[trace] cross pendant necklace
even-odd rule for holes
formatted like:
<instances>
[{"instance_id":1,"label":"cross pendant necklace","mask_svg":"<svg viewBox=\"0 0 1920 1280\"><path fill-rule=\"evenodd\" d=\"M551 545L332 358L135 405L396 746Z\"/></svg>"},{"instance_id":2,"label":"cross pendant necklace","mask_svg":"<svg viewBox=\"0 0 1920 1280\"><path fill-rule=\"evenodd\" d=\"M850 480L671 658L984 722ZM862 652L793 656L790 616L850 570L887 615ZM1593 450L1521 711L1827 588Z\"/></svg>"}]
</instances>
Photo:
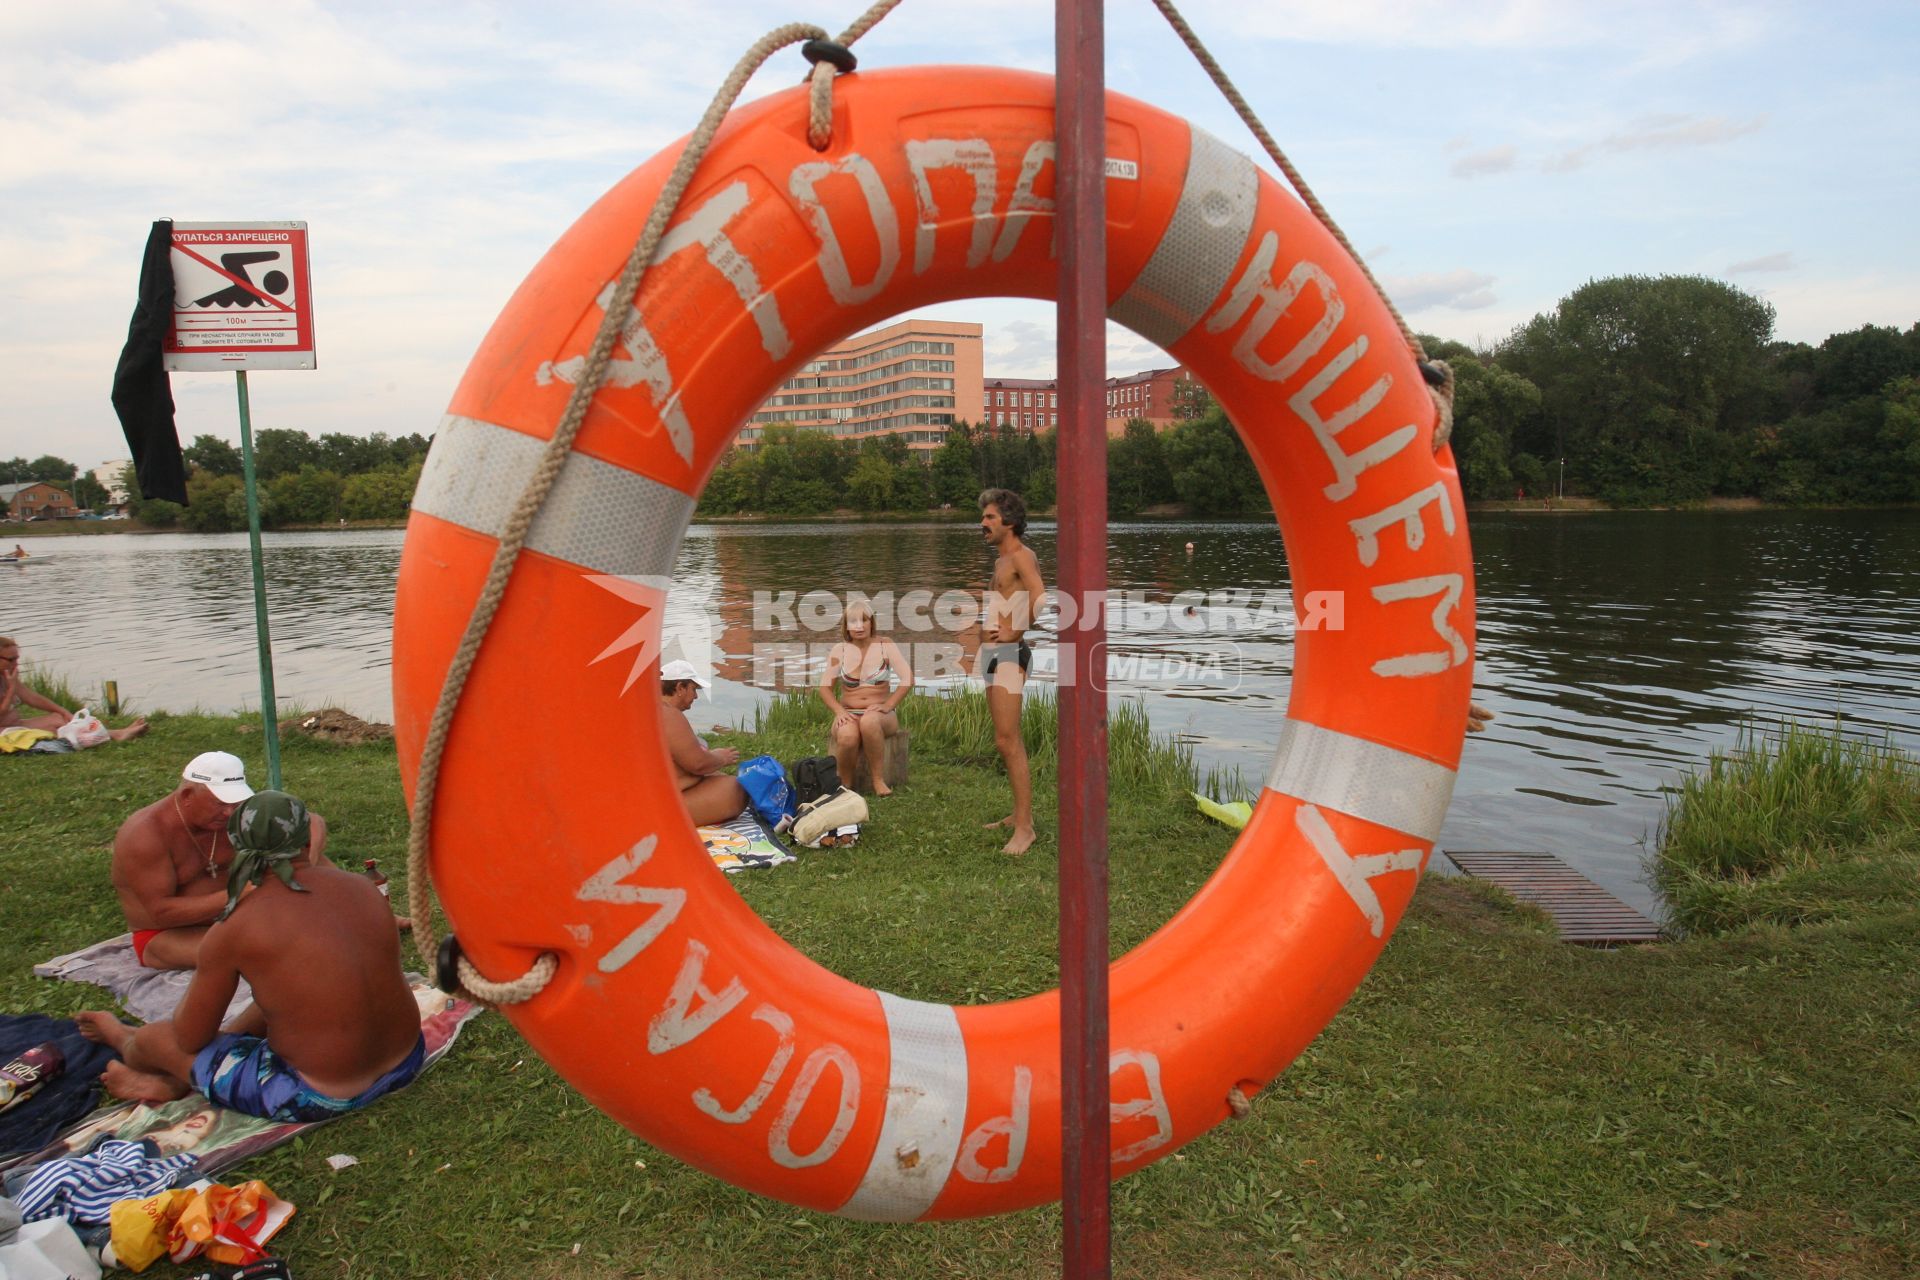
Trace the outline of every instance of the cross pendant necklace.
<instances>
[{"instance_id":1,"label":"cross pendant necklace","mask_svg":"<svg viewBox=\"0 0 1920 1280\"><path fill-rule=\"evenodd\" d=\"M211 837L206 857L206 871L209 878L217 878L217 867L215 853L219 833L217 828ZM185 833L193 840L193 831L185 818L176 794L172 799L174 809Z\"/></svg>"}]
</instances>

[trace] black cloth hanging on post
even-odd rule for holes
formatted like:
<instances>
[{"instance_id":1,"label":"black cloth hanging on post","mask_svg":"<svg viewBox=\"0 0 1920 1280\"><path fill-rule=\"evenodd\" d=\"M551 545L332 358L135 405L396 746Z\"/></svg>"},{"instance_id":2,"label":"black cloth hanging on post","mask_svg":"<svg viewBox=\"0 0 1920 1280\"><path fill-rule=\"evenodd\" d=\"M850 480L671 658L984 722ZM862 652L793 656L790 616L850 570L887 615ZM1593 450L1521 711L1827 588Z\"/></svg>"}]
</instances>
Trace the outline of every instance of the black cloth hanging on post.
<instances>
[{"instance_id":1,"label":"black cloth hanging on post","mask_svg":"<svg viewBox=\"0 0 1920 1280\"><path fill-rule=\"evenodd\" d=\"M168 374L163 365L163 344L171 326L174 290L170 257L172 221L159 219L152 226L142 263L138 299L114 377L111 398L131 450L142 496L187 504L186 473L176 428Z\"/></svg>"}]
</instances>

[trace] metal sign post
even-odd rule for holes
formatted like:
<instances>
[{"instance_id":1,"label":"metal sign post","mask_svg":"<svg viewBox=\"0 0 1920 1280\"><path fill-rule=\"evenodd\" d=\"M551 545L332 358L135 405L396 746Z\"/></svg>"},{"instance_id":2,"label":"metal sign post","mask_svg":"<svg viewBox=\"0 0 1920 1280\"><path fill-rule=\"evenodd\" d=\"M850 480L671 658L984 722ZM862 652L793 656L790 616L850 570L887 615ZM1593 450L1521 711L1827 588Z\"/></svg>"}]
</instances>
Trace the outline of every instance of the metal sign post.
<instances>
[{"instance_id":1,"label":"metal sign post","mask_svg":"<svg viewBox=\"0 0 1920 1280\"><path fill-rule=\"evenodd\" d=\"M265 589L258 492L247 379L248 369L314 369L316 361L306 222L173 223L170 257L174 283L173 323L163 348L163 366L174 371L234 370L236 378L253 591L263 727L270 787L280 789L282 778L270 634Z\"/></svg>"},{"instance_id":2,"label":"metal sign post","mask_svg":"<svg viewBox=\"0 0 1920 1280\"><path fill-rule=\"evenodd\" d=\"M1064 634L1059 695L1059 784L1063 1269L1066 1280L1103 1280L1111 1274L1108 968L1107 727L1104 602L1107 582L1107 524L1105 398L1106 259L1104 38L1102 0L1056 0L1056 192L1060 245L1057 339L1061 414L1058 443L1059 589L1073 604L1074 627Z\"/></svg>"},{"instance_id":3,"label":"metal sign post","mask_svg":"<svg viewBox=\"0 0 1920 1280\"><path fill-rule=\"evenodd\" d=\"M276 699L273 674L270 632L265 591L259 507L246 371L239 370L236 375L244 480L249 530L249 541L264 738L270 788L280 790L282 784Z\"/></svg>"}]
</instances>

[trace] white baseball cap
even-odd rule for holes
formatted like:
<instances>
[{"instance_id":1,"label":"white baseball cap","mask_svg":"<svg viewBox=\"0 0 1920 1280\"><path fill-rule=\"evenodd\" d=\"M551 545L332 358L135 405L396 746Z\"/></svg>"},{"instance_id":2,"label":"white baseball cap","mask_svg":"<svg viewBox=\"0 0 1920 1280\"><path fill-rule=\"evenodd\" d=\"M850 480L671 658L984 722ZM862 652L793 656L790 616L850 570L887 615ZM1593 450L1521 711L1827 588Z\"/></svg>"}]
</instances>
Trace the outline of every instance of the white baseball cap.
<instances>
[{"instance_id":1,"label":"white baseball cap","mask_svg":"<svg viewBox=\"0 0 1920 1280\"><path fill-rule=\"evenodd\" d=\"M710 682L700 676L692 663L684 659L675 659L665 662L661 669L661 680L666 681L692 680L701 689L710 688Z\"/></svg>"},{"instance_id":2,"label":"white baseball cap","mask_svg":"<svg viewBox=\"0 0 1920 1280\"><path fill-rule=\"evenodd\" d=\"M197 756L187 764L182 774L184 780L206 786L223 803L240 803L255 794L246 779L244 763L235 755L221 751L208 751Z\"/></svg>"}]
</instances>

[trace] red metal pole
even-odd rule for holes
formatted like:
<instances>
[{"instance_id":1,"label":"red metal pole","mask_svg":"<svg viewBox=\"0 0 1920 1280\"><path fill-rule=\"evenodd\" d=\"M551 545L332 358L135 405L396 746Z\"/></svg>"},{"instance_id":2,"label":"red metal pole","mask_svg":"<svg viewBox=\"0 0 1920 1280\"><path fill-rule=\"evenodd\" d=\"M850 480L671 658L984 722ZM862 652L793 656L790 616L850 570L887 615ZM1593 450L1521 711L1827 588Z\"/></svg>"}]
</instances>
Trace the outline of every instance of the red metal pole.
<instances>
[{"instance_id":1,"label":"red metal pole","mask_svg":"<svg viewBox=\"0 0 1920 1280\"><path fill-rule=\"evenodd\" d=\"M1057 353L1061 409L1057 456L1059 510L1058 587L1073 627L1063 631L1059 695L1059 838L1064 1276L1069 1280L1106 1280L1110 1275L1110 1164L1108 980L1107 743L1104 601L1107 584L1105 357L1106 300L1104 42L1102 0L1056 0L1056 198L1060 249Z\"/></svg>"}]
</instances>

